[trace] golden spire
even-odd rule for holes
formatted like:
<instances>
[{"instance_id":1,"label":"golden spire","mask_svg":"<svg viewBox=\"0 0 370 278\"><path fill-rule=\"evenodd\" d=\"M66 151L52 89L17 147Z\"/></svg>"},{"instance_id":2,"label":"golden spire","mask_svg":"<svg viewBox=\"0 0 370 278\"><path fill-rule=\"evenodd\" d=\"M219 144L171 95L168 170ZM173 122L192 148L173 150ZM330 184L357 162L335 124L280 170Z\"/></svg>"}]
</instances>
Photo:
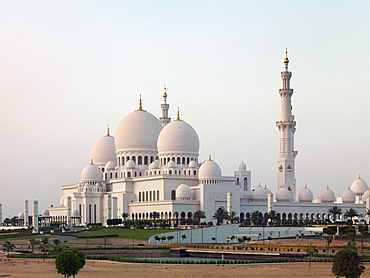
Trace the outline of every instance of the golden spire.
<instances>
[{"instance_id":1,"label":"golden spire","mask_svg":"<svg viewBox=\"0 0 370 278\"><path fill-rule=\"evenodd\" d=\"M139 106L138 110L135 111L146 111L142 109L142 100L141 95L140 93Z\"/></svg>"},{"instance_id":2,"label":"golden spire","mask_svg":"<svg viewBox=\"0 0 370 278\"><path fill-rule=\"evenodd\" d=\"M179 107L177 107L177 120L176 118L177 121L182 120L180 118L180 114Z\"/></svg>"},{"instance_id":3,"label":"golden spire","mask_svg":"<svg viewBox=\"0 0 370 278\"><path fill-rule=\"evenodd\" d=\"M361 177L359 173L358 179L361 179Z\"/></svg>"},{"instance_id":4,"label":"golden spire","mask_svg":"<svg viewBox=\"0 0 370 278\"><path fill-rule=\"evenodd\" d=\"M106 136L110 136L110 132L109 123L107 126L107 132Z\"/></svg>"},{"instance_id":5,"label":"golden spire","mask_svg":"<svg viewBox=\"0 0 370 278\"><path fill-rule=\"evenodd\" d=\"M212 161L211 154L209 154L208 159L208 161Z\"/></svg>"},{"instance_id":6,"label":"golden spire","mask_svg":"<svg viewBox=\"0 0 370 278\"><path fill-rule=\"evenodd\" d=\"M286 53L285 51L286 55L284 61L284 63L289 63L288 55L288 51L286 47Z\"/></svg>"},{"instance_id":7,"label":"golden spire","mask_svg":"<svg viewBox=\"0 0 370 278\"><path fill-rule=\"evenodd\" d=\"M91 159L90 164L90 165L94 165L93 160L94 159Z\"/></svg>"},{"instance_id":8,"label":"golden spire","mask_svg":"<svg viewBox=\"0 0 370 278\"><path fill-rule=\"evenodd\" d=\"M329 185L327 185L326 189L329 189Z\"/></svg>"},{"instance_id":9,"label":"golden spire","mask_svg":"<svg viewBox=\"0 0 370 278\"><path fill-rule=\"evenodd\" d=\"M167 98L166 87L166 85L164 85L164 92L163 97L166 98Z\"/></svg>"}]
</instances>

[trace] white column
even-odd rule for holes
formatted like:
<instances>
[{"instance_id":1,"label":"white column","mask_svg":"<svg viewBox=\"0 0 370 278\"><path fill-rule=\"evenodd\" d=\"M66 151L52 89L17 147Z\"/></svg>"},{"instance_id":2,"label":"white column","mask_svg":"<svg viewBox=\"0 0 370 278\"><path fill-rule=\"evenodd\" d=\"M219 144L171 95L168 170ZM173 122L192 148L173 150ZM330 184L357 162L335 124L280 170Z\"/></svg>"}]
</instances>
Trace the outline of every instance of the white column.
<instances>
[{"instance_id":1,"label":"white column","mask_svg":"<svg viewBox=\"0 0 370 278\"><path fill-rule=\"evenodd\" d=\"M230 213L231 213L232 209L231 201L232 193L228 192L227 195L227 212Z\"/></svg>"},{"instance_id":2,"label":"white column","mask_svg":"<svg viewBox=\"0 0 370 278\"><path fill-rule=\"evenodd\" d=\"M268 194L268 199L267 206L268 204L267 211L268 213L272 212L270 211L273 210L273 202L272 204L273 198L273 194Z\"/></svg>"},{"instance_id":3,"label":"white column","mask_svg":"<svg viewBox=\"0 0 370 278\"><path fill-rule=\"evenodd\" d=\"M108 194L107 199L107 220L112 219L112 195L110 194Z\"/></svg>"},{"instance_id":4,"label":"white column","mask_svg":"<svg viewBox=\"0 0 370 278\"><path fill-rule=\"evenodd\" d=\"M2 222L2 203L0 203L0 226Z\"/></svg>"},{"instance_id":5,"label":"white column","mask_svg":"<svg viewBox=\"0 0 370 278\"><path fill-rule=\"evenodd\" d=\"M67 199L67 225L70 227L72 223L71 218L72 202L71 196L68 196Z\"/></svg>"},{"instance_id":6,"label":"white column","mask_svg":"<svg viewBox=\"0 0 370 278\"><path fill-rule=\"evenodd\" d=\"M38 201L36 200L35 199L32 203L32 221L33 229L33 233L39 233L38 215Z\"/></svg>"},{"instance_id":7,"label":"white column","mask_svg":"<svg viewBox=\"0 0 370 278\"><path fill-rule=\"evenodd\" d=\"M29 226L29 218L28 220L29 216L28 218L29 211L28 210L29 208L28 204L28 200L25 200L24 203L24 225L25 227Z\"/></svg>"}]
</instances>

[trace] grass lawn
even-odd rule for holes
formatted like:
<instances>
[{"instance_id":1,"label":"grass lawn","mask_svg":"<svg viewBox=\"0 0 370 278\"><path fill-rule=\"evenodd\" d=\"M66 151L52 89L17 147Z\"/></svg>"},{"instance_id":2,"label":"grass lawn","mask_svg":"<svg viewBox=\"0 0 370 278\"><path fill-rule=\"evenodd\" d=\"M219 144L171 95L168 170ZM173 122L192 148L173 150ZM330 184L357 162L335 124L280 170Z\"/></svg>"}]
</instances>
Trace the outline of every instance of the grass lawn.
<instances>
[{"instance_id":1,"label":"grass lawn","mask_svg":"<svg viewBox=\"0 0 370 278\"><path fill-rule=\"evenodd\" d=\"M128 239L132 239L133 237L138 240L148 240L150 236L162 233L170 232L173 230L163 229L132 229L112 228L106 228L96 231L92 231L88 232L80 233L77 235L84 236L95 236L114 235L118 235L118 237Z\"/></svg>"}]
</instances>

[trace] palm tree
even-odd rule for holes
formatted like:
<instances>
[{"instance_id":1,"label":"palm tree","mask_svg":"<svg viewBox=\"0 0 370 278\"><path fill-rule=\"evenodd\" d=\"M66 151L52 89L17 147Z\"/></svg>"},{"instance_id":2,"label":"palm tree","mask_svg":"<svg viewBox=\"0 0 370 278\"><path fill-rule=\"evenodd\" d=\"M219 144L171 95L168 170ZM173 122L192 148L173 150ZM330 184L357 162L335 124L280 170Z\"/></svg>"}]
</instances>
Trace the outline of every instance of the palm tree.
<instances>
[{"instance_id":1,"label":"palm tree","mask_svg":"<svg viewBox=\"0 0 370 278\"><path fill-rule=\"evenodd\" d=\"M229 215L229 214L225 209L225 208L221 206L222 207L219 207L213 216L213 219L217 219L217 223L220 224L224 223L223 222L223 220L228 219Z\"/></svg>"},{"instance_id":2,"label":"palm tree","mask_svg":"<svg viewBox=\"0 0 370 278\"><path fill-rule=\"evenodd\" d=\"M251 215L251 218L254 224L256 224L260 223L262 219L261 217L261 213L258 211L253 211Z\"/></svg>"},{"instance_id":3,"label":"palm tree","mask_svg":"<svg viewBox=\"0 0 370 278\"><path fill-rule=\"evenodd\" d=\"M356 212L358 211L352 208L351 207L348 211L347 209L344 215L346 218L350 218L352 222L352 218L358 216L359 216L358 212Z\"/></svg>"},{"instance_id":4,"label":"palm tree","mask_svg":"<svg viewBox=\"0 0 370 278\"><path fill-rule=\"evenodd\" d=\"M198 210L196 211L195 211L193 216L196 220L197 218L198 224L199 226L200 224L201 219L207 218L206 217L206 215L204 211L202 210Z\"/></svg>"},{"instance_id":5,"label":"palm tree","mask_svg":"<svg viewBox=\"0 0 370 278\"><path fill-rule=\"evenodd\" d=\"M13 250L15 247L15 246L13 243L12 245L10 241L5 241L5 243L3 245L3 250L7 252L8 253L7 258L8 256L8 262L9 260L9 252Z\"/></svg>"},{"instance_id":6,"label":"palm tree","mask_svg":"<svg viewBox=\"0 0 370 278\"><path fill-rule=\"evenodd\" d=\"M342 209L337 206L332 206L334 207L330 207L328 211L329 213L333 215L333 220L335 223L337 215L339 216L343 214Z\"/></svg>"},{"instance_id":7,"label":"palm tree","mask_svg":"<svg viewBox=\"0 0 370 278\"><path fill-rule=\"evenodd\" d=\"M228 219L229 219L231 223L237 223L239 220L240 219L238 215L237 217L237 213L235 211L231 211L231 213L229 213L229 215Z\"/></svg>"},{"instance_id":8,"label":"palm tree","mask_svg":"<svg viewBox=\"0 0 370 278\"><path fill-rule=\"evenodd\" d=\"M274 221L275 219L276 221L277 216L277 212L275 210L271 210L266 216L266 220L265 218L266 221L270 220L272 224Z\"/></svg>"},{"instance_id":9,"label":"palm tree","mask_svg":"<svg viewBox=\"0 0 370 278\"><path fill-rule=\"evenodd\" d=\"M367 209L365 215L370 217L370 209Z\"/></svg>"},{"instance_id":10,"label":"palm tree","mask_svg":"<svg viewBox=\"0 0 370 278\"><path fill-rule=\"evenodd\" d=\"M126 227L126 218L129 217L129 213L123 212L121 215L123 219L124 223L124 227Z\"/></svg>"}]
</instances>

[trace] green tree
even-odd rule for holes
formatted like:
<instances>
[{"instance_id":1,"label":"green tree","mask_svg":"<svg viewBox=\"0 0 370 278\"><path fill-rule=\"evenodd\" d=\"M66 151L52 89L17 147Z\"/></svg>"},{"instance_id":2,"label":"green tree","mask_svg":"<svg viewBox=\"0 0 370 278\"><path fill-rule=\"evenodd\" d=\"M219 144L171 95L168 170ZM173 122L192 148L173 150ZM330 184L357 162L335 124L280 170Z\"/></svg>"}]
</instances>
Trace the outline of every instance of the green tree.
<instances>
[{"instance_id":1,"label":"green tree","mask_svg":"<svg viewBox=\"0 0 370 278\"><path fill-rule=\"evenodd\" d=\"M155 241L160 241L162 239L157 235L154 237Z\"/></svg>"},{"instance_id":2,"label":"green tree","mask_svg":"<svg viewBox=\"0 0 370 278\"><path fill-rule=\"evenodd\" d=\"M359 216L358 212L356 212L358 211L352 208L351 208L347 210L346 211L344 215L346 218L350 218L351 222L353 218L354 217Z\"/></svg>"},{"instance_id":3,"label":"green tree","mask_svg":"<svg viewBox=\"0 0 370 278\"><path fill-rule=\"evenodd\" d=\"M182 242L184 242L184 241L187 237L184 233L182 236L181 234Z\"/></svg>"},{"instance_id":4,"label":"green tree","mask_svg":"<svg viewBox=\"0 0 370 278\"><path fill-rule=\"evenodd\" d=\"M44 253L46 250L46 248L48 244L49 237L44 237L40 240L42 241L39 241L41 251ZM45 255L44 257L44 263L45 261Z\"/></svg>"},{"instance_id":5,"label":"green tree","mask_svg":"<svg viewBox=\"0 0 370 278\"><path fill-rule=\"evenodd\" d=\"M343 250L340 251L335 255L332 268L332 273L337 277L355 278L359 278L364 271L365 267L362 264L362 257L358 255L356 246L354 242L348 242L347 246L345 246Z\"/></svg>"},{"instance_id":6,"label":"green tree","mask_svg":"<svg viewBox=\"0 0 370 278\"><path fill-rule=\"evenodd\" d=\"M9 260L9 255L10 251L12 251L15 247L16 246L9 241L5 241L5 243L4 243L2 248L3 250L3 251L7 252L8 262Z\"/></svg>"},{"instance_id":7,"label":"green tree","mask_svg":"<svg viewBox=\"0 0 370 278\"><path fill-rule=\"evenodd\" d=\"M162 241L162 244L165 239L166 241L166 236L161 236L160 240Z\"/></svg>"},{"instance_id":8,"label":"green tree","mask_svg":"<svg viewBox=\"0 0 370 278\"><path fill-rule=\"evenodd\" d=\"M34 251L35 245L39 243L39 242L38 240L34 238L29 238L31 239L28 239L29 244L31 247L31 253L35 252Z\"/></svg>"},{"instance_id":9,"label":"green tree","mask_svg":"<svg viewBox=\"0 0 370 278\"><path fill-rule=\"evenodd\" d=\"M121 215L123 219L124 227L126 227L126 220L128 216L129 218L129 213L123 212Z\"/></svg>"},{"instance_id":10,"label":"green tree","mask_svg":"<svg viewBox=\"0 0 370 278\"><path fill-rule=\"evenodd\" d=\"M260 225L262 220L262 216L261 212L257 211L253 211L251 215L251 219L252 219L254 225Z\"/></svg>"},{"instance_id":11,"label":"green tree","mask_svg":"<svg viewBox=\"0 0 370 278\"><path fill-rule=\"evenodd\" d=\"M333 222L335 222L338 215L339 216L343 214L342 209L337 206L332 206L334 207L330 207L328 211L329 213L333 215Z\"/></svg>"},{"instance_id":12,"label":"green tree","mask_svg":"<svg viewBox=\"0 0 370 278\"><path fill-rule=\"evenodd\" d=\"M272 210L268 213L267 214L265 218L266 222L270 222L270 225L273 225L274 222L277 218L277 212L274 210ZM268 221L269 220L271 221Z\"/></svg>"},{"instance_id":13,"label":"green tree","mask_svg":"<svg viewBox=\"0 0 370 278\"><path fill-rule=\"evenodd\" d=\"M236 212L235 211L231 211L231 213L229 213L228 218L228 220L232 223L238 223L240 219Z\"/></svg>"},{"instance_id":14,"label":"green tree","mask_svg":"<svg viewBox=\"0 0 370 278\"><path fill-rule=\"evenodd\" d=\"M204 211L202 210L197 210L196 212L195 210L193 217L197 220L198 224L199 226L200 224L201 219L207 218L206 217L206 215Z\"/></svg>"},{"instance_id":15,"label":"green tree","mask_svg":"<svg viewBox=\"0 0 370 278\"><path fill-rule=\"evenodd\" d=\"M76 274L78 274L79 270L83 268L86 262L84 253L80 251L75 249L70 249L72 250L66 250L59 253L55 260L56 270L57 268L57 273L60 274L64 275L64 277L68 277L73 275L74 278Z\"/></svg>"},{"instance_id":16,"label":"green tree","mask_svg":"<svg viewBox=\"0 0 370 278\"><path fill-rule=\"evenodd\" d=\"M225 208L221 206L222 207L219 207L213 216L213 219L216 219L218 224L222 224L224 220L229 218L229 214L228 213L225 209Z\"/></svg>"},{"instance_id":17,"label":"green tree","mask_svg":"<svg viewBox=\"0 0 370 278\"><path fill-rule=\"evenodd\" d=\"M168 236L167 235L167 239L169 242L170 240L172 244L172 240L174 239L174 236L170 236L172 235Z\"/></svg>"}]
</instances>

